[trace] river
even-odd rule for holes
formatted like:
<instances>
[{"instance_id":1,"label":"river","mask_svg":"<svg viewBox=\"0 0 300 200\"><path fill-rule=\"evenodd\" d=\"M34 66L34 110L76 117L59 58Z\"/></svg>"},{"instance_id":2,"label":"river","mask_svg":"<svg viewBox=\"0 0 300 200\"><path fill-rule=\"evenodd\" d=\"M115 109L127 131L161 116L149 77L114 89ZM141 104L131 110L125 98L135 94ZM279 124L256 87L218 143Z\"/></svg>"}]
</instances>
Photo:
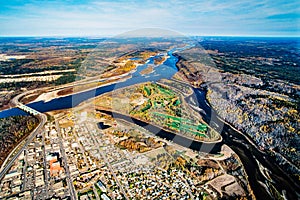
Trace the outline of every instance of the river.
<instances>
[{"instance_id":1,"label":"river","mask_svg":"<svg viewBox=\"0 0 300 200\"><path fill-rule=\"evenodd\" d=\"M273 198L262 184L269 182L264 176L259 169L257 161L265 168L269 170L269 174L272 180L273 184L279 192L286 191L286 195L289 199L293 200L298 198L296 191L299 191L299 186L288 176L285 173L275 162L275 160L266 154L258 150L257 147L252 145L245 136L234 130L227 124L222 122L216 112L209 105L206 100L206 94L204 90L200 91L196 88L194 91L200 108L204 110L204 112L199 112L207 123L214 124L216 125L216 129L222 127L221 133L224 143L234 150L240 158L243 164L248 175L248 178L251 186L257 199L273 199Z\"/></svg>"},{"instance_id":2,"label":"river","mask_svg":"<svg viewBox=\"0 0 300 200\"><path fill-rule=\"evenodd\" d=\"M262 186L261 183L265 184L267 180L260 171L257 161L261 163L262 166L269 170L274 185L280 192L285 190L289 199L299 199L295 191L300 191L299 186L283 173L282 169L280 169L270 157L262 153L254 146L242 135L225 124L218 119L218 116L206 101L206 91L201 89L193 89L196 97L193 102L189 98L187 103L197 102L195 105L202 109L205 112L200 112L205 121L217 129L221 129L220 131L223 138L223 142L210 149L214 152L224 143L233 149L240 158L245 168L251 186L257 199L272 199L272 195L269 194L265 187ZM183 48L176 48L171 50L167 53L168 57L166 61L161 65L157 66L151 74L145 75L141 75L140 72L154 63L154 57L149 58L147 63L138 67L136 71L132 73L132 77L123 82L116 83L87 91L67 96L54 99L47 102L42 101L26 104L28 106L41 112L71 108L76 106L82 102L102 94L121 88L135 84L150 81L155 82L163 78L170 79L177 71L176 63L178 62L178 58L172 54L173 52L182 50ZM12 108L0 112L0 118L19 115L26 115L26 113L17 108ZM174 134L162 131L160 136L171 140L174 139ZM190 148L198 150L207 149L197 146L201 144L191 140L192 145ZM176 143L183 145L186 144L180 137L176 137ZM134 121L138 124L143 126L142 122ZM156 130L151 130L156 132Z\"/></svg>"}]
</instances>

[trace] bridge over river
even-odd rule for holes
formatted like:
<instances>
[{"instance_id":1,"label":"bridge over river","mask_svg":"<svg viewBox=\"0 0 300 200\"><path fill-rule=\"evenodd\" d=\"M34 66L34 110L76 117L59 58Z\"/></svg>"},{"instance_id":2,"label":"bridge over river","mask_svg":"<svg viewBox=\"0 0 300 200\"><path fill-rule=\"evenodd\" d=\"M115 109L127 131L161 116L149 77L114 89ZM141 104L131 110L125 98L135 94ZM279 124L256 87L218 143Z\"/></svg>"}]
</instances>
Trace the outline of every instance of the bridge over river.
<instances>
[{"instance_id":1,"label":"bridge over river","mask_svg":"<svg viewBox=\"0 0 300 200\"><path fill-rule=\"evenodd\" d=\"M41 115L43 114L38 111L34 109L32 109L32 108L20 103L18 103L17 106L18 108L30 114L35 116L40 115Z\"/></svg>"}]
</instances>

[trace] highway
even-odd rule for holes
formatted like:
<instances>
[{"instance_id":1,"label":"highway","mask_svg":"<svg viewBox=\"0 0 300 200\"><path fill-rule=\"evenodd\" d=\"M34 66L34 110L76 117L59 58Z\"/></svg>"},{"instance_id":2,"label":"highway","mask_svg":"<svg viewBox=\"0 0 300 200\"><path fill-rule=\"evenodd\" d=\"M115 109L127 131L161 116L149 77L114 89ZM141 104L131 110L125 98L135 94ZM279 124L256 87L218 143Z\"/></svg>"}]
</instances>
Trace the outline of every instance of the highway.
<instances>
[{"instance_id":1,"label":"highway","mask_svg":"<svg viewBox=\"0 0 300 200\"><path fill-rule=\"evenodd\" d=\"M25 143L22 147L21 149L20 149L16 152L14 152L13 158L8 161L7 160L11 157L9 156L7 157L5 162L3 163L2 170L0 173L0 181L4 177L15 161L19 156L25 149L29 143L31 143L37 134L41 132L44 126L47 121L47 117L46 115L35 110L19 102L19 98L33 91L29 91L18 95L11 100L11 103L16 106L31 114L35 114L34 116L38 118L40 122L39 124L31 133L27 138Z\"/></svg>"},{"instance_id":2,"label":"highway","mask_svg":"<svg viewBox=\"0 0 300 200\"><path fill-rule=\"evenodd\" d=\"M18 100L29 94L31 94L39 91L54 90L61 89L70 88L74 87L75 83L70 83L72 84L68 84L58 87L48 87L31 90L24 92L16 96L10 101L11 105L17 107L22 110L34 116L38 119L40 123L39 124L30 134L25 140L26 141L23 145L21 141L13 150L5 160L2 165L0 169L0 180L2 180L12 166L16 160L20 155L32 141L36 136L37 134L41 133L43 128L47 121L47 116L44 114L32 108L25 105ZM94 77L93 79L86 81L86 79L83 83L82 81L78 81L75 86L85 85L88 83L96 82L100 82L99 81L99 79L94 80ZM117 77L103 78L100 81L111 80L124 77L129 74L124 74ZM68 167L64 166L66 167L67 179L69 185L72 186L72 183L70 177L70 173L68 169ZM71 186L70 191L71 197L75 198L76 196L75 190ZM47 185L48 181L46 179L46 185ZM64 153L64 149L62 149L63 154Z\"/></svg>"}]
</instances>

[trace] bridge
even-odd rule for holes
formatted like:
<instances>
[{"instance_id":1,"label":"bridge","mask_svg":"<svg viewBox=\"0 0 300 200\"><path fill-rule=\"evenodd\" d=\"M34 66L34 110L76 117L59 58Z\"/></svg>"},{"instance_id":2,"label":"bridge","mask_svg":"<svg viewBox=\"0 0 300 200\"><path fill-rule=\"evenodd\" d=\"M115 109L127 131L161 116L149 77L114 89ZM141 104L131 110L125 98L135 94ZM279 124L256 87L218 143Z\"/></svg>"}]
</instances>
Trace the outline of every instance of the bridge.
<instances>
[{"instance_id":1,"label":"bridge","mask_svg":"<svg viewBox=\"0 0 300 200\"><path fill-rule=\"evenodd\" d=\"M42 114L43 113L38 112L38 111L31 108L23 104L19 103L18 102L17 107L26 112L35 116Z\"/></svg>"},{"instance_id":2,"label":"bridge","mask_svg":"<svg viewBox=\"0 0 300 200\"><path fill-rule=\"evenodd\" d=\"M36 135L42 131L43 127L47 121L47 117L46 115L27 106L19 102L18 100L20 97L22 95L27 94L25 93L22 94L17 96L13 99L12 98L12 103L16 105L16 107L17 107L24 111L37 117L40 121L39 125L37 126L27 138L25 144L23 144L22 148L16 149L16 147L13 151L12 150L13 154L8 156L3 163L0 169L0 180L3 178L14 163L15 161L18 157L25 149L28 144L34 139Z\"/></svg>"}]
</instances>

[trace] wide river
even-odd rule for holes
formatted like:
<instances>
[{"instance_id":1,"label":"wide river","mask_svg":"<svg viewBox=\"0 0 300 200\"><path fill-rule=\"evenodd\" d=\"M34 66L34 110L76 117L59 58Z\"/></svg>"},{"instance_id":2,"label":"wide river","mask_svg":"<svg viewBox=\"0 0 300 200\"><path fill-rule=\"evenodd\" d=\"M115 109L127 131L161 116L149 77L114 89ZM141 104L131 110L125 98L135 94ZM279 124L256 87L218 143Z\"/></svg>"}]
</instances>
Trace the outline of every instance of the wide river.
<instances>
[{"instance_id":1,"label":"wide river","mask_svg":"<svg viewBox=\"0 0 300 200\"><path fill-rule=\"evenodd\" d=\"M258 162L264 167L269 170L273 184L280 192L285 191L288 199L299 199L295 191L300 191L299 186L287 176L283 172L275 163L273 159L257 150L243 135L234 130L228 125L220 121L216 113L208 104L206 100L206 91L201 89L194 89L195 94L195 98L192 102L191 99L187 99L190 104L193 104L203 110L200 113L204 119L209 124L214 124L217 130L218 126L224 128L220 131L223 138L222 143L216 144L215 148L211 148L211 153L217 150L221 144L226 144L234 150L240 158L245 168L251 186L257 199L273 199L273 197L264 186L268 181L259 169ZM45 112L55 110L71 108L76 106L82 102L104 93L135 84L150 81L155 82L163 78L165 79L169 79L178 71L176 65L178 58L172 54L173 52L182 50L184 48L176 48L167 52L168 56L167 60L161 65L157 66L151 74L145 75L141 75L140 72L154 63L154 57L149 58L147 63L138 67L136 71L132 75L132 77L123 82L116 83L98 88L67 96L54 99L47 102L42 101L26 104L29 106L41 112ZM26 113L17 108L12 108L0 112L0 118L19 115L26 115ZM203 150L204 148L196 147L203 144L192 141L193 145L189 146L190 148ZM139 124L142 126L153 127L135 119L135 123ZM170 133L163 131L161 136L165 138L171 138L166 136ZM176 143L183 145L186 144L176 137L177 139ZM122 117L120 114L118 117Z\"/></svg>"}]
</instances>

